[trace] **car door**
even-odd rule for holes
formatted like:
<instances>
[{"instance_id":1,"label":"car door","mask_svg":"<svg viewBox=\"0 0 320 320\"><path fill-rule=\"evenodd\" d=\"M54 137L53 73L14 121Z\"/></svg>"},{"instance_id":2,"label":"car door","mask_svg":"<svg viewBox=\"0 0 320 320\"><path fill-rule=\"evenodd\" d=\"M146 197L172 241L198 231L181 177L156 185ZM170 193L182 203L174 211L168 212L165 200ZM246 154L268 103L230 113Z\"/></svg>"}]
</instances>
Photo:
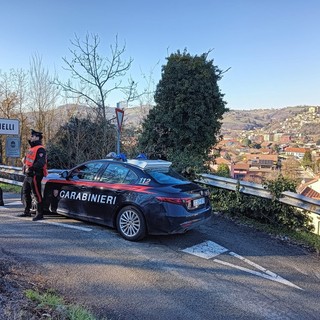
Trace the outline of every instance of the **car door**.
<instances>
[{"instance_id":1,"label":"car door","mask_svg":"<svg viewBox=\"0 0 320 320\"><path fill-rule=\"evenodd\" d=\"M57 208L57 212L60 213L68 214L86 218L90 216L90 205L87 204L90 202L92 192L97 174L100 169L104 166L104 162L95 161L86 163L77 167L70 172L67 180L63 183L59 192L59 202Z\"/></svg>"},{"instance_id":2,"label":"car door","mask_svg":"<svg viewBox=\"0 0 320 320\"><path fill-rule=\"evenodd\" d=\"M117 162L110 163L110 164L100 173L94 188L94 191L98 196L99 201L90 202L90 215L99 220L103 223L112 226L114 214L116 213L118 208L125 200L127 195L130 191L126 186L137 181L138 177L134 172L127 167Z\"/></svg>"}]
</instances>

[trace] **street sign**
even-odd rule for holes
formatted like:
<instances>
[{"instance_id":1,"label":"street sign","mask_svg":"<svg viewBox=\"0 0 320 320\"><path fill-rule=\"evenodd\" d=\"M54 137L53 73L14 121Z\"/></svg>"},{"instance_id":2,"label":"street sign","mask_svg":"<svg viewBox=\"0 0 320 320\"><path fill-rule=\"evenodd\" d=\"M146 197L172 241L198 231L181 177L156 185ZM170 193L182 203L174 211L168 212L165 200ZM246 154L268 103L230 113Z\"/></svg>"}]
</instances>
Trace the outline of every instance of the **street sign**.
<instances>
[{"instance_id":1,"label":"street sign","mask_svg":"<svg viewBox=\"0 0 320 320\"><path fill-rule=\"evenodd\" d=\"M20 158L20 138L18 137L7 137L6 140L6 157L19 158Z\"/></svg>"},{"instance_id":2,"label":"street sign","mask_svg":"<svg viewBox=\"0 0 320 320\"><path fill-rule=\"evenodd\" d=\"M19 133L19 120L15 119L0 119L0 134L13 135L18 135Z\"/></svg>"},{"instance_id":3,"label":"street sign","mask_svg":"<svg viewBox=\"0 0 320 320\"><path fill-rule=\"evenodd\" d=\"M123 120L124 114L124 110L117 108L114 110L116 111L116 115L118 127L118 130L120 133L121 129L121 128Z\"/></svg>"}]
</instances>

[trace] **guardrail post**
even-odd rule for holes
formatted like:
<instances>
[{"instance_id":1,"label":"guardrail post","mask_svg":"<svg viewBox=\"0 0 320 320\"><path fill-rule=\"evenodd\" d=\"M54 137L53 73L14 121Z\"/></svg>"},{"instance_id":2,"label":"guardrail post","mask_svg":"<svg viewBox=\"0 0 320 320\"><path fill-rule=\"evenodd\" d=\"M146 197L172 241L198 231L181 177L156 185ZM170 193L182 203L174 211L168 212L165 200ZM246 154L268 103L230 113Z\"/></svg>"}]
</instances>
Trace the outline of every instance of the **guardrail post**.
<instances>
[{"instance_id":1,"label":"guardrail post","mask_svg":"<svg viewBox=\"0 0 320 320\"><path fill-rule=\"evenodd\" d=\"M0 206L4 206L3 196L3 192L1 186L0 188Z\"/></svg>"}]
</instances>

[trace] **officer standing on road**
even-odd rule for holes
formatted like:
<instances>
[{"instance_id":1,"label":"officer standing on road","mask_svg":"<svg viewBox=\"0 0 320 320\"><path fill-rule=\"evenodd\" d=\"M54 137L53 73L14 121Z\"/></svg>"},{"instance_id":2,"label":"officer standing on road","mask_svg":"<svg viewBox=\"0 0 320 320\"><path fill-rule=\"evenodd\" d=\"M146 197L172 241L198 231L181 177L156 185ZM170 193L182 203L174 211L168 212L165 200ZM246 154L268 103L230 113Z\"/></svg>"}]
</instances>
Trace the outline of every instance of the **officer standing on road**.
<instances>
[{"instance_id":1,"label":"officer standing on road","mask_svg":"<svg viewBox=\"0 0 320 320\"><path fill-rule=\"evenodd\" d=\"M32 203L32 199L31 195L33 194L35 200L37 205L36 216L31 220L35 221L43 219L43 207L41 191L41 181L43 177L47 175L47 160L46 151L42 143L42 132L38 132L32 129L31 132L31 137L29 141L30 147L22 161L23 161L23 170L25 174L22 190L25 207L24 212L21 216L24 217L31 217L30 211Z\"/></svg>"}]
</instances>

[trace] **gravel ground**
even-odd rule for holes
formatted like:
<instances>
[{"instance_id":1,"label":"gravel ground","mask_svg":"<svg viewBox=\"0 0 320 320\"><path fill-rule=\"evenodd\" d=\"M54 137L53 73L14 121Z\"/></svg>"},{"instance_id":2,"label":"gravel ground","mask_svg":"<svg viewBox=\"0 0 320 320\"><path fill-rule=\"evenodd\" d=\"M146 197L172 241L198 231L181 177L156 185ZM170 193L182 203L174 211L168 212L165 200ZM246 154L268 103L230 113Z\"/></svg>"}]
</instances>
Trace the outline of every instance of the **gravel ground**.
<instances>
[{"instance_id":1,"label":"gravel ground","mask_svg":"<svg viewBox=\"0 0 320 320\"><path fill-rule=\"evenodd\" d=\"M64 315L48 307L39 307L38 303L30 300L25 295L25 290L30 289L37 291L41 293L47 292L49 288L44 277L39 274L39 270L35 270L33 266L19 261L14 257L10 256L2 251L0 259L0 320L28 320L51 319L57 319L62 320L67 318Z\"/></svg>"}]
</instances>

